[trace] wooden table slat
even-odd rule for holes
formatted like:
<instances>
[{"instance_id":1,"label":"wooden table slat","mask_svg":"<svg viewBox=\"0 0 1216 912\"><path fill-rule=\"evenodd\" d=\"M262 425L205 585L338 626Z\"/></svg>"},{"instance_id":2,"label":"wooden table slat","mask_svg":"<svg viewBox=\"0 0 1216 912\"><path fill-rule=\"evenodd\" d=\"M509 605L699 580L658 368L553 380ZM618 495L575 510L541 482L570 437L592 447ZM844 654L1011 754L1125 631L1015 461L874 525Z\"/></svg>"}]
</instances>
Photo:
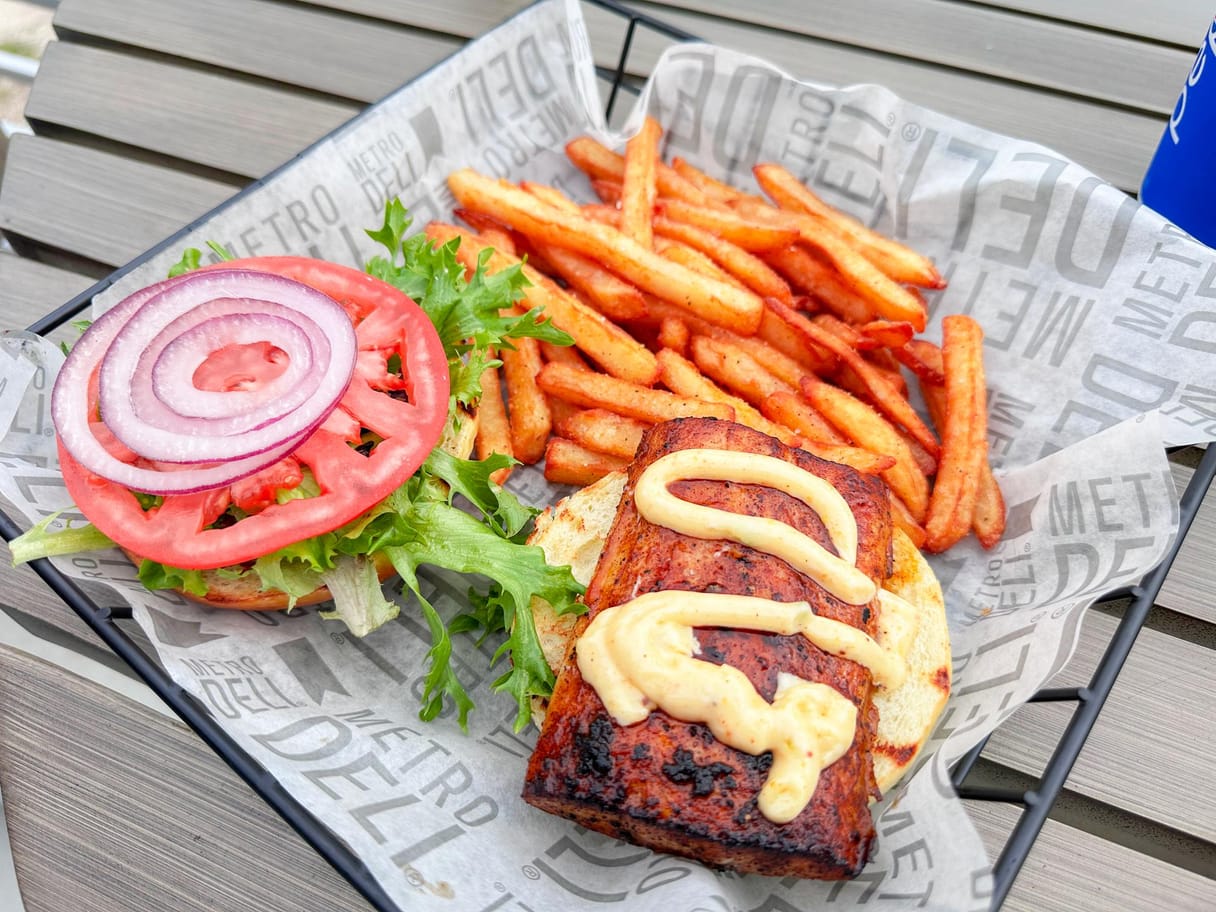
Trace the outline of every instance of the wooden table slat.
<instances>
[{"instance_id":1,"label":"wooden table slat","mask_svg":"<svg viewBox=\"0 0 1216 912\"><path fill-rule=\"evenodd\" d=\"M376 100L414 75L457 50L465 40L367 21L330 11L261 0L214 0L204 5L183 0L61 0L55 18L56 27L90 35L366 102ZM262 28L268 19L274 19L274 40L254 44L241 39L252 29Z\"/></svg>"},{"instance_id":2,"label":"wooden table slat","mask_svg":"<svg viewBox=\"0 0 1216 912\"><path fill-rule=\"evenodd\" d=\"M10 146L5 179L0 188L0 228L85 256L112 266L121 265L232 195L237 189L231 185L81 146L35 136L15 136Z\"/></svg>"},{"instance_id":3,"label":"wooden table slat","mask_svg":"<svg viewBox=\"0 0 1216 912\"><path fill-rule=\"evenodd\" d=\"M1209 623L1216 624L1216 559L1216 491L1208 495L1201 504L1190 531L1180 548L1178 556L1165 581L1156 604ZM1183 490L1194 472L1190 468L1174 463L1171 467L1179 492Z\"/></svg>"},{"instance_id":4,"label":"wooden table slat","mask_svg":"<svg viewBox=\"0 0 1216 912\"><path fill-rule=\"evenodd\" d=\"M1145 0L1069 0L1068 4L1056 0L979 0L986 5L1005 8L1119 32L1132 36L1172 43L1183 47L1198 48L1205 29L1212 22L1213 5L1207 0L1172 0L1168 3L1146 4Z\"/></svg>"},{"instance_id":5,"label":"wooden table slat","mask_svg":"<svg viewBox=\"0 0 1216 912\"><path fill-rule=\"evenodd\" d=\"M1216 651L1149 629L1143 630L1069 779L1068 788L1134 814L1216 843L1216 792L1200 785L1210 779L1211 757L1216 754L1216 737L1211 720L1216 718L1216 698L1210 684L1216 677ZM1033 704L1022 708L992 735L984 756L1037 777L1043 768L1073 704ZM1116 626L1116 618L1092 611L1084 621L1077 653L1052 686L1084 685Z\"/></svg>"},{"instance_id":6,"label":"wooden table slat","mask_svg":"<svg viewBox=\"0 0 1216 912\"><path fill-rule=\"evenodd\" d=\"M0 310L6 327L24 327L92 285L92 278L11 254L0 253Z\"/></svg>"},{"instance_id":7,"label":"wooden table slat","mask_svg":"<svg viewBox=\"0 0 1216 912\"><path fill-rule=\"evenodd\" d=\"M40 67L40 76L31 93L26 114L31 121L46 121L134 146L252 178L259 177L358 113L360 107L352 103L323 100L214 73L198 71L108 50L59 42L50 45Z\"/></svg>"}]
</instances>

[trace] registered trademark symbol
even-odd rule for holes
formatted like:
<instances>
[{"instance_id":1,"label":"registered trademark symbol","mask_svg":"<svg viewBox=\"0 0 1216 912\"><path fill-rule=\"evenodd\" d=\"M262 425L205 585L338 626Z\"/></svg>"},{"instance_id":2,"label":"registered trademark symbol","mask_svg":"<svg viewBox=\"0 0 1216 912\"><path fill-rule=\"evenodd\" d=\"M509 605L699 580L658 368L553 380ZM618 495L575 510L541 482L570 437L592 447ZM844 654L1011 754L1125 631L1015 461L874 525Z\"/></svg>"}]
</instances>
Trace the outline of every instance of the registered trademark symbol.
<instances>
[{"instance_id":1,"label":"registered trademark symbol","mask_svg":"<svg viewBox=\"0 0 1216 912\"><path fill-rule=\"evenodd\" d=\"M505 885L501 882L497 881L493 883L493 887L495 891L501 893L506 891Z\"/></svg>"},{"instance_id":2,"label":"registered trademark symbol","mask_svg":"<svg viewBox=\"0 0 1216 912\"><path fill-rule=\"evenodd\" d=\"M529 864L530 865L524 865L521 869L524 876L531 880L539 880L541 876L541 872L535 867Z\"/></svg>"},{"instance_id":3,"label":"registered trademark symbol","mask_svg":"<svg viewBox=\"0 0 1216 912\"><path fill-rule=\"evenodd\" d=\"M421 875L415 871L409 871L406 878L410 886L418 887L422 885L424 881Z\"/></svg>"},{"instance_id":4,"label":"registered trademark symbol","mask_svg":"<svg viewBox=\"0 0 1216 912\"><path fill-rule=\"evenodd\" d=\"M42 431L42 436L49 437L53 436L54 432L52 428L44 428Z\"/></svg>"},{"instance_id":5,"label":"registered trademark symbol","mask_svg":"<svg viewBox=\"0 0 1216 912\"><path fill-rule=\"evenodd\" d=\"M343 634L337 633L331 633L330 635L333 642L337 645L343 645L345 642L345 638Z\"/></svg>"},{"instance_id":6,"label":"registered trademark symbol","mask_svg":"<svg viewBox=\"0 0 1216 912\"><path fill-rule=\"evenodd\" d=\"M915 140L921 135L921 127L918 123L906 123L902 128L901 135L903 139L910 142Z\"/></svg>"},{"instance_id":7,"label":"registered trademark symbol","mask_svg":"<svg viewBox=\"0 0 1216 912\"><path fill-rule=\"evenodd\" d=\"M1026 543L1023 547L1023 551L1028 554L1031 550L1031 546L1030 543Z\"/></svg>"},{"instance_id":8,"label":"registered trademark symbol","mask_svg":"<svg viewBox=\"0 0 1216 912\"><path fill-rule=\"evenodd\" d=\"M896 116L894 112L889 112L886 116L885 120L888 126L893 126L896 120Z\"/></svg>"}]
</instances>

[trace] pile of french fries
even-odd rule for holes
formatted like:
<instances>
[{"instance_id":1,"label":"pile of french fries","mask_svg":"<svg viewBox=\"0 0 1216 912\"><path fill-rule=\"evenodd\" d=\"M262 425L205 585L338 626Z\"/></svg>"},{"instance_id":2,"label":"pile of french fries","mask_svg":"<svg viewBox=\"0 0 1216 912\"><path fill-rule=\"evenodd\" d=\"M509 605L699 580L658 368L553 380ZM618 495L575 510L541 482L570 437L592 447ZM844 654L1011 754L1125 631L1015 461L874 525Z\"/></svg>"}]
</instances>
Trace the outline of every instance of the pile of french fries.
<instances>
[{"instance_id":1,"label":"pile of french fries","mask_svg":"<svg viewBox=\"0 0 1216 912\"><path fill-rule=\"evenodd\" d=\"M426 233L439 244L460 238L459 259L472 270L482 249L491 248L489 272L520 263L531 284L520 306L543 308L548 319L574 337L569 349L525 339L498 353L503 366L485 372L477 444L479 458L498 451L529 465L544 459L547 479L582 486L628 464L646 427L676 417L705 416L738 421L820 456L884 478L890 491L895 522L925 551L942 552L973 531L987 549L1000 540L1006 509L988 461L982 331L970 316L946 317L941 347L916 336L926 328L927 308L919 289L945 286L932 261L826 204L780 164L758 164L753 172L767 199L727 186L677 157L669 166L660 160L660 127L649 118L621 155L586 137L568 143L567 155L588 176L600 202L581 205L550 186L494 180L465 168L448 177L463 226L432 222ZM908 378L918 383L930 416L926 423L908 401Z\"/></svg>"}]
</instances>

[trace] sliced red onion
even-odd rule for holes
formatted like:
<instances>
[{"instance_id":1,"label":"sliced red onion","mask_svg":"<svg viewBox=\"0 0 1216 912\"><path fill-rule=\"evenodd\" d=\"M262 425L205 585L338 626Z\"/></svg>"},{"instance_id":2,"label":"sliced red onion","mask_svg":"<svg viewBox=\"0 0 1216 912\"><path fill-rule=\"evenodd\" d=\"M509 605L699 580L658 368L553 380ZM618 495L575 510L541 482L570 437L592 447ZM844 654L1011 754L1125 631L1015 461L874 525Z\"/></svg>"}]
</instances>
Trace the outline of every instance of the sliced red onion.
<instances>
[{"instance_id":1,"label":"sliced red onion","mask_svg":"<svg viewBox=\"0 0 1216 912\"><path fill-rule=\"evenodd\" d=\"M177 277L134 293L94 322L72 350L58 376L52 396L52 416L62 445L79 463L100 476L133 489L158 494L189 493L225 485L265 467L293 451L333 410L351 381L357 353L355 332L348 316L334 300L308 286L276 275L240 269L216 269ZM194 371L216 348L265 341L287 352L290 360L283 373L254 390L212 391L194 387ZM147 460L178 463L172 472L129 464L110 454L90 429L89 381L97 370L102 417L114 437ZM189 373L170 376L178 366Z\"/></svg>"}]
</instances>

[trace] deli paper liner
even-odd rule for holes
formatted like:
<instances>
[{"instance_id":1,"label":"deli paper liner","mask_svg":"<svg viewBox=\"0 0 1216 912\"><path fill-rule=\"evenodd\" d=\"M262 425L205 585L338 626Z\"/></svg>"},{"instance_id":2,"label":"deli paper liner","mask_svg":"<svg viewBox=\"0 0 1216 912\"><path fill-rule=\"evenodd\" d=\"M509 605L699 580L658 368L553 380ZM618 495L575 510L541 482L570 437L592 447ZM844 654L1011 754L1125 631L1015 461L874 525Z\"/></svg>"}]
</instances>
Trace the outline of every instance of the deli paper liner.
<instances>
[{"instance_id":1,"label":"deli paper liner","mask_svg":"<svg viewBox=\"0 0 1216 912\"><path fill-rule=\"evenodd\" d=\"M147 593L119 552L76 555L56 562L102 604L128 602L172 677L211 710L231 736L353 849L403 909L770 909L840 908L978 910L990 907L991 864L948 776L949 765L1002 721L1068 661L1085 607L1103 592L1135 582L1162 558L1177 529L1177 500L1163 448L1216 438L1216 255L1097 177L1045 148L993 134L914 105L879 87L830 88L796 81L758 59L695 43L665 53L625 132L648 110L666 127L664 156L680 155L714 175L750 188L753 162L780 160L834 203L934 258L950 286L930 296L929 338L939 337L943 314L969 312L985 327L991 449L1009 508L1008 533L992 552L966 541L932 561L947 596L954 657L954 692L917 771L877 807L878 854L855 882L825 883L724 874L607 838L532 809L518 797L535 732L513 733L515 704L490 690L493 646L460 639L453 660L478 705L465 735L449 714L428 725L416 719L428 630L413 610L361 641L316 616L211 611L166 592ZM239 256L295 252L358 265L374 251L362 229L378 226L385 197L400 195L418 221L451 217L446 174L466 164L489 174L551 182L578 198L591 199L587 183L561 153L565 141L587 131L621 146L604 122L583 21L576 7L554 1L530 8L370 110L97 297L99 311L165 274L184 248L218 240ZM49 381L63 357L49 344L16 332L0 345L0 491L32 521L67 507L47 418ZM437 572L425 577L434 604L449 617L466 606L468 581ZM508 485L527 502L546 505L560 495L536 469L521 469Z\"/></svg>"}]
</instances>

